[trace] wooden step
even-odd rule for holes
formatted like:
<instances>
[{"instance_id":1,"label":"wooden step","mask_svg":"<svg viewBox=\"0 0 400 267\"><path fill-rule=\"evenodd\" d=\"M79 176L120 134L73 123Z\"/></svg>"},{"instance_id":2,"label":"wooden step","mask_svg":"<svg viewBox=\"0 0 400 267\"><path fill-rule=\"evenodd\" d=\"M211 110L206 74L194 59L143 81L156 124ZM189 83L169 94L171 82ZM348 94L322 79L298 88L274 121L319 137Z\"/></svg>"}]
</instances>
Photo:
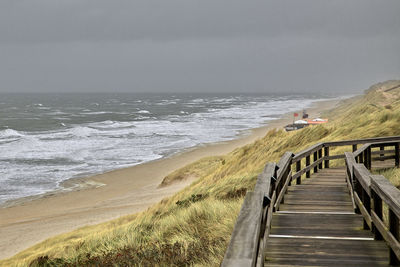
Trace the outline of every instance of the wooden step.
<instances>
[{"instance_id":1,"label":"wooden step","mask_svg":"<svg viewBox=\"0 0 400 267\"><path fill-rule=\"evenodd\" d=\"M345 202L337 202L333 201L329 202L325 202L325 206L320 203L316 204L308 202L300 202L293 204L289 203L281 204L279 208L280 211L306 211L311 212L324 211L329 212L336 211L351 212L353 211L353 207L351 203Z\"/></svg>"},{"instance_id":2,"label":"wooden step","mask_svg":"<svg viewBox=\"0 0 400 267\"><path fill-rule=\"evenodd\" d=\"M357 214L319 214L299 213L295 214L275 213L272 222L271 234L276 235L286 235L309 236L319 236L342 237L370 237L372 236L371 232L362 230L363 223L361 215Z\"/></svg>"},{"instance_id":3,"label":"wooden step","mask_svg":"<svg viewBox=\"0 0 400 267\"><path fill-rule=\"evenodd\" d=\"M273 237L268 240L266 251L266 255L265 266L388 266L388 249L383 241L365 240L333 240L319 239L297 238L277 238Z\"/></svg>"}]
</instances>

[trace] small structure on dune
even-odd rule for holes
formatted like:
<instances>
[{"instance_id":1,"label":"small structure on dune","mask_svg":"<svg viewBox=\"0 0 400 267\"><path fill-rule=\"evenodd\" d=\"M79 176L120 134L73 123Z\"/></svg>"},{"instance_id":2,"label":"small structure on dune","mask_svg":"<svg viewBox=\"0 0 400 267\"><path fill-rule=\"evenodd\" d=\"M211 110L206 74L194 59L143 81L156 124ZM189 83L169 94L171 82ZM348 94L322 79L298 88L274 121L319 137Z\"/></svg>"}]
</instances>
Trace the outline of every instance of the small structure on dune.
<instances>
[{"instance_id":1,"label":"small structure on dune","mask_svg":"<svg viewBox=\"0 0 400 267\"><path fill-rule=\"evenodd\" d=\"M306 112L306 110L303 110L302 120L296 120L295 122L295 118L298 117L298 113L294 113L293 123L291 124L289 124L284 127L286 131L290 131L297 130L307 127L310 125L316 125L326 123L328 122L328 119L317 118L313 119L308 119L308 115L309 116Z\"/></svg>"}]
</instances>

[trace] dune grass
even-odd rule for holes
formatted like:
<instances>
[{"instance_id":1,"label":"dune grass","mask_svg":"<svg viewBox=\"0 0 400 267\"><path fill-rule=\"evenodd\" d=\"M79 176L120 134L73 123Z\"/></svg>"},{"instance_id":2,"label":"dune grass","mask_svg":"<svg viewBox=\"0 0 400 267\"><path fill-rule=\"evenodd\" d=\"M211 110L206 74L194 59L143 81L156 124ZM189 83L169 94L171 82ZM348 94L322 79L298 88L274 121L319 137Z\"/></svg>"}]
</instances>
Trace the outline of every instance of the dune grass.
<instances>
[{"instance_id":1,"label":"dune grass","mask_svg":"<svg viewBox=\"0 0 400 267\"><path fill-rule=\"evenodd\" d=\"M246 191L252 189L259 174L267 162L276 161L287 151L297 152L317 142L396 135L400 135L399 121L400 117L400 89L384 92L384 90L400 83L400 81L391 81L376 85L368 91L365 96L344 102L334 110L326 114L330 120L330 124L311 127L288 133L282 130L270 130L265 137L249 145L239 148L225 156L202 159L167 176L164 184L194 176L198 179L183 190L153 206L146 211L93 226L87 226L66 234L55 236L24 251L7 260L0 262L1 266L89 266L218 266L222 259ZM352 150L351 147L332 150L331 154Z\"/></svg>"}]
</instances>

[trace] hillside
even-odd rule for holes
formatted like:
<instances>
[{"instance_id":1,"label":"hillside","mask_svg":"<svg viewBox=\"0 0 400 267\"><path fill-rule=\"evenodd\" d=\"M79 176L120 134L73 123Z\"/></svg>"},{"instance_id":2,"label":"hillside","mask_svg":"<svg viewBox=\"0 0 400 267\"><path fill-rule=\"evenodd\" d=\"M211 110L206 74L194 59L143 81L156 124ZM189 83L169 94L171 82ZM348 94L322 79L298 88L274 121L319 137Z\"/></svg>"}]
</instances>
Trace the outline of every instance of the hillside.
<instances>
[{"instance_id":1,"label":"hillside","mask_svg":"<svg viewBox=\"0 0 400 267\"><path fill-rule=\"evenodd\" d=\"M330 120L329 124L310 127L297 131L288 133L282 130L270 130L265 137L251 144L238 149L222 157L205 158L171 174L165 179L165 183L186 177L198 177L196 181L182 191L150 208L144 212L97 225L85 227L72 232L54 237L32 247L7 260L0 262L1 266L25 266L31 264L35 266L75 266L90 265L113 266L117 265L126 266L182 266L186 265L203 266L218 266L222 259L246 191L252 189L258 176L267 161L277 161L285 151L297 152L316 142L364 138L382 136L400 135L400 81L390 81L373 85L363 96L344 101L335 109L325 114ZM392 172L391 177L399 176L397 172Z\"/></svg>"}]
</instances>

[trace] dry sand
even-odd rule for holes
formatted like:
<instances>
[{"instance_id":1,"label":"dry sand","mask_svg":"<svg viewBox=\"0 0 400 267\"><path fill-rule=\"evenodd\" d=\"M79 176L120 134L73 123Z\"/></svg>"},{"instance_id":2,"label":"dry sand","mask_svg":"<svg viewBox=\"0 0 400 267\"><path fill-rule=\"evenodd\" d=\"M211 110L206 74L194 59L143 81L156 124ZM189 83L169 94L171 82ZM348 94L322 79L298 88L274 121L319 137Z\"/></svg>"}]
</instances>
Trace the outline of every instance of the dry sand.
<instances>
[{"instance_id":1,"label":"dry sand","mask_svg":"<svg viewBox=\"0 0 400 267\"><path fill-rule=\"evenodd\" d=\"M228 153L237 148L250 143L264 136L269 129L282 127L292 121L292 112L275 121L270 122L267 126L251 130L252 133L231 141L202 146L164 159L154 161L131 167L116 170L83 179L82 182L93 186L70 192L46 194L39 198L19 201L10 206L0 208L0 260L9 257L37 243L55 235L67 232L86 225L101 223L121 216L138 212L143 210L189 185L192 181L184 181L160 188L158 186L166 175L177 169L206 156L221 155ZM331 109L339 102L336 100L316 102L308 111L311 117L319 116L321 111Z\"/></svg>"}]
</instances>

